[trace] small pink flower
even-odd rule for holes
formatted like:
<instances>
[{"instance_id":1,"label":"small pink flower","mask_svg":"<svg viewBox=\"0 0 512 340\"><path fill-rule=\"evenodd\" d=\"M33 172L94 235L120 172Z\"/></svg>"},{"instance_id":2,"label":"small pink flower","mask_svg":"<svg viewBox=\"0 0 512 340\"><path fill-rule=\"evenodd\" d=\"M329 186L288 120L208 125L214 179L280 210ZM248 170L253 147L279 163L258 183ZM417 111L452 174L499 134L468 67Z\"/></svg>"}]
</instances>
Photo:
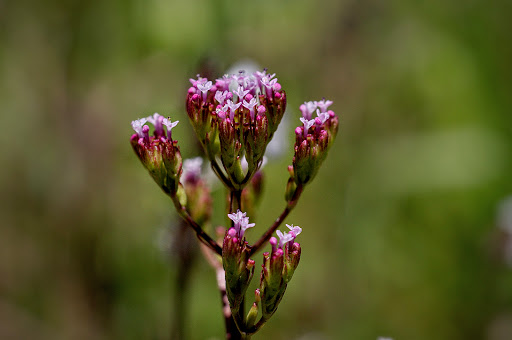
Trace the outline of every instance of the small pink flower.
<instances>
[{"instance_id":1,"label":"small pink flower","mask_svg":"<svg viewBox=\"0 0 512 340\"><path fill-rule=\"evenodd\" d=\"M143 131L143 127L147 120L146 118L140 118L142 119L135 120L131 122L132 127L139 137L139 138L143 138L144 136Z\"/></svg>"}]
</instances>

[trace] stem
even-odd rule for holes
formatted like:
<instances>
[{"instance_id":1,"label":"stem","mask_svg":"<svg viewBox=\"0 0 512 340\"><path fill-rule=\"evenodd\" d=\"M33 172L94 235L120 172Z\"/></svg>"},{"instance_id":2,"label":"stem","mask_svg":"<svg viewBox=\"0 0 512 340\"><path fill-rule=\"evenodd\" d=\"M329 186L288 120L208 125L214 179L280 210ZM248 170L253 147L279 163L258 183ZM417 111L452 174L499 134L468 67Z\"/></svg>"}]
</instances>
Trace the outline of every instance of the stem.
<instances>
[{"instance_id":1,"label":"stem","mask_svg":"<svg viewBox=\"0 0 512 340\"><path fill-rule=\"evenodd\" d=\"M242 211L242 207L241 204L242 204L241 200L242 190L240 189L241 190L236 190L232 191L232 196L234 200L236 203L236 209L238 209ZM232 205L234 204L232 203L231 203ZM233 210L235 210L234 207Z\"/></svg>"},{"instance_id":2,"label":"stem","mask_svg":"<svg viewBox=\"0 0 512 340\"><path fill-rule=\"evenodd\" d=\"M215 252L220 255L222 255L222 248L218 244L218 243L211 238L191 217L188 213L185 207L181 205L177 196L173 194L171 197L176 209L179 214L196 233L199 240Z\"/></svg>"},{"instance_id":3,"label":"stem","mask_svg":"<svg viewBox=\"0 0 512 340\"><path fill-rule=\"evenodd\" d=\"M217 162L215 158L213 158L213 159L209 157L212 169L217 176L225 186L231 190L233 189L233 187L229 179L225 176Z\"/></svg>"},{"instance_id":4,"label":"stem","mask_svg":"<svg viewBox=\"0 0 512 340\"><path fill-rule=\"evenodd\" d=\"M225 320L226 332L226 339L231 340L240 340L244 339L243 335L239 331L232 314L227 296L226 289L225 274L221 265L216 268L216 275L218 287L220 292L222 305L223 315Z\"/></svg>"},{"instance_id":5,"label":"stem","mask_svg":"<svg viewBox=\"0 0 512 340\"><path fill-rule=\"evenodd\" d=\"M233 189L233 186L230 180L226 176L223 172L218 163L215 157L215 154L206 146L204 146L205 152L210 162L212 169L217 176L226 187L231 190Z\"/></svg>"},{"instance_id":6,"label":"stem","mask_svg":"<svg viewBox=\"0 0 512 340\"><path fill-rule=\"evenodd\" d=\"M249 256L251 256L261 249L263 246L270 238L275 231L281 224L291 211L296 205L301 194L303 190L303 185L298 185L292 198L287 205L281 214L274 222L272 226L262 235L258 241L253 244L250 251Z\"/></svg>"},{"instance_id":7,"label":"stem","mask_svg":"<svg viewBox=\"0 0 512 340\"><path fill-rule=\"evenodd\" d=\"M189 274L196 256L194 250L195 242L192 233L189 231L187 223L183 220L181 220L175 234L175 238L173 244L173 250L177 253L173 264L177 269L175 286L173 288L173 298L171 304L173 308L171 323L171 330L170 339L186 339L184 332L184 327L188 306L185 302L191 276Z\"/></svg>"},{"instance_id":8,"label":"stem","mask_svg":"<svg viewBox=\"0 0 512 340\"><path fill-rule=\"evenodd\" d=\"M263 319L265 318L261 317L257 324L252 327L247 331L247 335L246 339L250 339L250 336L258 331L268 320L269 319Z\"/></svg>"}]
</instances>

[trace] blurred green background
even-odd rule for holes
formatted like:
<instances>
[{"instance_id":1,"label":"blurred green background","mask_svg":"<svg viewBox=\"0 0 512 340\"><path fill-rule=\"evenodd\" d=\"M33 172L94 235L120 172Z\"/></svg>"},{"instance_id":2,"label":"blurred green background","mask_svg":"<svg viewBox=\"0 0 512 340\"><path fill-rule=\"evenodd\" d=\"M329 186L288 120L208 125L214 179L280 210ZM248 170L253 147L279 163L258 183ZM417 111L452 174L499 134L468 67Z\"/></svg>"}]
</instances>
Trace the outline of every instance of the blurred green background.
<instances>
[{"instance_id":1,"label":"blurred green background","mask_svg":"<svg viewBox=\"0 0 512 340\"><path fill-rule=\"evenodd\" d=\"M168 339L173 318L178 258L168 245L173 234L165 231L177 223L171 203L152 181L130 148L131 120L157 112L182 121L172 133L179 140L185 157L195 156L193 135L183 107L188 80L206 66L217 68L221 74L233 64L248 58L275 73L288 94L289 113L288 144L283 156L266 165L266 194L250 237L256 239L284 207L283 193L292 156L293 126L298 125L299 105L307 100L331 99L341 122L339 135L315 181L307 188L296 210L285 221L301 226L302 261L275 316L255 338L268 339L376 339L379 335L400 339L512 339L512 266L507 265L505 250L512 236L497 224L498 205L512 193L512 85L511 1L304 1L242 1L90 0L0 1L0 191L0 339ZM224 331L214 273L200 255L192 264L188 289L179 293L190 302L185 314L186 339L222 339ZM223 191L216 191L216 224L223 224Z\"/></svg>"}]
</instances>

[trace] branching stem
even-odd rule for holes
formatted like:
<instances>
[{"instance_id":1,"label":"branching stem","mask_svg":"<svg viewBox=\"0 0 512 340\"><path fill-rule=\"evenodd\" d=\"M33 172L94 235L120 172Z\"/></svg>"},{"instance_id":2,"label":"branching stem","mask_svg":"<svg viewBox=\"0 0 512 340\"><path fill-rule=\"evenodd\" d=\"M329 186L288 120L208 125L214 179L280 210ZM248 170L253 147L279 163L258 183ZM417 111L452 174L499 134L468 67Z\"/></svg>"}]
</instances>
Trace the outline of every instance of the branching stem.
<instances>
[{"instance_id":1,"label":"branching stem","mask_svg":"<svg viewBox=\"0 0 512 340\"><path fill-rule=\"evenodd\" d=\"M210 237L192 218L187 211L185 207L181 205L177 196L174 193L171 197L176 209L179 214L185 221L195 232L199 240L216 253L222 256L222 249L217 242Z\"/></svg>"},{"instance_id":2,"label":"branching stem","mask_svg":"<svg viewBox=\"0 0 512 340\"><path fill-rule=\"evenodd\" d=\"M303 190L303 185L298 185L291 200L287 204L287 205L281 214L274 222L270 228L262 235L258 241L253 244L250 251L249 256L251 256L258 252L270 238L275 231L281 224L288 215L293 209L296 205L301 194Z\"/></svg>"}]
</instances>

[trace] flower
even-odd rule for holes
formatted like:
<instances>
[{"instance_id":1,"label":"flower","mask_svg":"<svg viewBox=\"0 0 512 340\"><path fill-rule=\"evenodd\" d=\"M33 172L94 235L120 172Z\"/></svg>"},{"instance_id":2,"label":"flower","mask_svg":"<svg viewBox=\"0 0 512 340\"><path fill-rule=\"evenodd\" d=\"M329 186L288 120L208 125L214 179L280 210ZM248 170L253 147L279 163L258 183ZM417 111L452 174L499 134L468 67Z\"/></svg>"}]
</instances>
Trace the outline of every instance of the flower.
<instances>
[{"instance_id":1,"label":"flower","mask_svg":"<svg viewBox=\"0 0 512 340\"><path fill-rule=\"evenodd\" d=\"M309 109L319 105L321 108L317 109L317 117L313 119L309 119L305 117L299 118L303 125L299 126L295 129L296 139L294 148L295 152L293 159L293 170L291 173L291 177L296 184L305 184L311 180L316 174L336 136L338 129L338 118L332 110L322 112L333 102L324 100L311 104L312 102L301 104L301 110L304 115L310 113Z\"/></svg>"},{"instance_id":2,"label":"flower","mask_svg":"<svg viewBox=\"0 0 512 340\"><path fill-rule=\"evenodd\" d=\"M243 86L239 86L237 90L232 92L238 96L238 101L241 102L250 91L251 90L245 90Z\"/></svg>"},{"instance_id":3,"label":"flower","mask_svg":"<svg viewBox=\"0 0 512 340\"><path fill-rule=\"evenodd\" d=\"M311 120L312 116L312 114L317 108L317 102L310 101L308 102L304 102L304 104L300 105L299 110L301 111L303 118L308 119L306 120Z\"/></svg>"},{"instance_id":4,"label":"flower","mask_svg":"<svg viewBox=\"0 0 512 340\"><path fill-rule=\"evenodd\" d=\"M141 118L131 122L132 127L137 134L139 138L144 138L143 127L147 120L146 118Z\"/></svg>"},{"instance_id":5,"label":"flower","mask_svg":"<svg viewBox=\"0 0 512 340\"><path fill-rule=\"evenodd\" d=\"M173 122L156 113L151 116L132 121L132 127L136 133L132 135L131 140L132 147L142 163L159 186L163 189L165 193L173 195L177 192L179 180L182 169L182 160L179 148L176 141L171 140L171 129L177 125L179 121ZM153 136L149 136L149 126L144 124L147 122L154 124L154 129ZM167 128L167 138L163 126L164 124Z\"/></svg>"},{"instance_id":6,"label":"flower","mask_svg":"<svg viewBox=\"0 0 512 340\"><path fill-rule=\"evenodd\" d=\"M283 250L283 246L289 242L293 241L295 238L294 234L285 232L284 233L279 230L275 231L280 239L278 248Z\"/></svg>"},{"instance_id":7,"label":"flower","mask_svg":"<svg viewBox=\"0 0 512 340\"><path fill-rule=\"evenodd\" d=\"M324 123L328 119L330 115L329 112L319 112L321 111L317 109L316 114L317 112L317 118L319 118L321 123L320 125Z\"/></svg>"},{"instance_id":8,"label":"flower","mask_svg":"<svg viewBox=\"0 0 512 340\"><path fill-rule=\"evenodd\" d=\"M203 95L202 98L203 102L207 102L206 101L207 92L212 88L212 82L210 81L205 82L207 83L197 83L197 88L201 91Z\"/></svg>"},{"instance_id":9,"label":"flower","mask_svg":"<svg viewBox=\"0 0 512 340\"><path fill-rule=\"evenodd\" d=\"M253 121L255 113L254 107L258 104L258 100L256 98L252 98L248 103L246 100L244 100L242 105L250 111L251 118Z\"/></svg>"},{"instance_id":10,"label":"flower","mask_svg":"<svg viewBox=\"0 0 512 340\"><path fill-rule=\"evenodd\" d=\"M293 235L293 239L292 241L302 232L302 228L298 227L300 226L295 226L286 224L286 225L290 230L289 234Z\"/></svg>"},{"instance_id":11,"label":"flower","mask_svg":"<svg viewBox=\"0 0 512 340\"><path fill-rule=\"evenodd\" d=\"M272 139L284 114L286 107L286 94L277 81L274 74L269 74L265 71L261 72L248 73L242 71L230 76L226 75L213 82L205 78L191 79L192 86L187 92L186 109L197 137L211 159L219 157L226 174L225 184L240 189L246 186L256 171L260 168L267 145ZM242 170L239 165L240 161L245 155L248 165L247 170Z\"/></svg>"},{"instance_id":12,"label":"flower","mask_svg":"<svg viewBox=\"0 0 512 340\"><path fill-rule=\"evenodd\" d=\"M309 120L302 117L301 116L300 120L303 124L304 126L303 130L304 136L304 138L306 138L308 133L309 128L313 126L315 122L315 120L313 119Z\"/></svg>"},{"instance_id":13,"label":"flower","mask_svg":"<svg viewBox=\"0 0 512 340\"><path fill-rule=\"evenodd\" d=\"M236 111L242 104L242 102L236 103L238 104L233 103L233 101L229 100L227 100L227 108L228 106L231 121L234 122L234 115Z\"/></svg>"},{"instance_id":14,"label":"flower","mask_svg":"<svg viewBox=\"0 0 512 340\"><path fill-rule=\"evenodd\" d=\"M171 132L172 128L176 127L179 122L180 121L171 122L171 120L166 118L165 117L161 123L167 127L167 139L170 140L171 140Z\"/></svg>"},{"instance_id":15,"label":"flower","mask_svg":"<svg viewBox=\"0 0 512 340\"><path fill-rule=\"evenodd\" d=\"M329 100L325 100L325 98L321 101L319 101L315 102L316 106L318 106L319 109L320 107L321 112L326 112L328 107L333 103L333 102Z\"/></svg>"},{"instance_id":16,"label":"flower","mask_svg":"<svg viewBox=\"0 0 512 340\"><path fill-rule=\"evenodd\" d=\"M255 226L255 223L249 223L249 217L246 217L246 213L241 211L238 209L236 213L232 213L228 214L228 217L232 220L234 224L234 228L237 234L237 235L240 239L243 237L246 230Z\"/></svg>"}]
</instances>

